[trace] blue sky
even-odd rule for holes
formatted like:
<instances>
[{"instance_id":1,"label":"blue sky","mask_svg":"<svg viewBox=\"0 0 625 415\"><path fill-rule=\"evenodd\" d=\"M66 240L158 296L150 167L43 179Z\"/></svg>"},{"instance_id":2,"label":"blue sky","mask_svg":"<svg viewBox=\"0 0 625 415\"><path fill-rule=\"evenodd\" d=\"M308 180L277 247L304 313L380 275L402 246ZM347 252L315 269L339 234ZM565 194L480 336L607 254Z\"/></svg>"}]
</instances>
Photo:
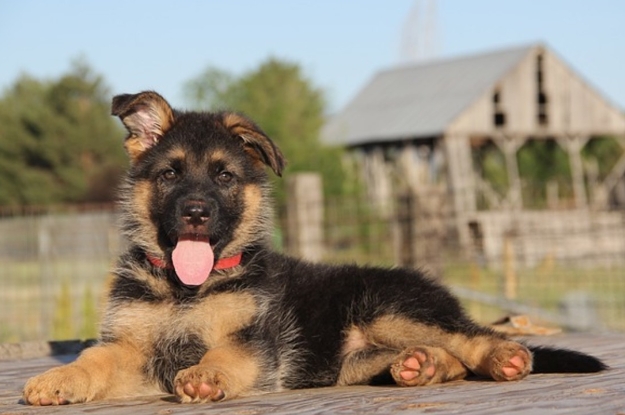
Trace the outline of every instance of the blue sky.
<instances>
[{"instance_id":1,"label":"blue sky","mask_svg":"<svg viewBox=\"0 0 625 415\"><path fill-rule=\"evenodd\" d=\"M412 0L168 0L0 0L0 90L4 90L23 72L42 78L56 77L69 69L71 60L83 55L95 71L103 75L112 93L135 92L145 89L158 90L173 104L184 107L182 84L209 66L215 66L238 74L254 68L270 56L286 59L299 63L313 83L326 91L330 111L340 110L377 71L400 64L403 27L418 1ZM625 0L437 0L435 30L431 30L437 47L429 49L441 58L526 44L543 41L614 104L625 110Z\"/></svg>"}]
</instances>

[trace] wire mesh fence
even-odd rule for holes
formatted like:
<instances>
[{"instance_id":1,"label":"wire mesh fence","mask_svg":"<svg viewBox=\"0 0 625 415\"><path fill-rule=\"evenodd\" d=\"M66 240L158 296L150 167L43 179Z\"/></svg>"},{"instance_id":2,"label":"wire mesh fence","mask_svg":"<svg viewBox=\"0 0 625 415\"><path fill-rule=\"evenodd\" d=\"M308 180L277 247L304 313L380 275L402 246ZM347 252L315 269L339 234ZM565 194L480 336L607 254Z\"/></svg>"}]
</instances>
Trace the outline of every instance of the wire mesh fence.
<instances>
[{"instance_id":1,"label":"wire mesh fence","mask_svg":"<svg viewBox=\"0 0 625 415\"><path fill-rule=\"evenodd\" d=\"M303 218L321 217L319 230L308 234L320 240L308 241L322 246L321 260L336 263L350 262L387 266L417 266L449 285L462 299L469 312L480 322L489 323L507 314L526 314L537 321L578 330L606 330L625 331L625 212L561 211L507 212L484 211L454 216L441 188L424 192L397 194L385 203L373 203L364 196L333 198L316 198L313 206L303 203ZM123 244L117 228L117 217L113 206L67 207L53 209L6 211L0 213L0 342L89 338L96 337L99 314L106 292L110 268ZM285 252L297 255L303 241L299 240L297 250L289 239L290 232L285 208L278 211L276 239ZM314 209L315 215L306 215L306 209Z\"/></svg>"},{"instance_id":2,"label":"wire mesh fence","mask_svg":"<svg viewBox=\"0 0 625 415\"><path fill-rule=\"evenodd\" d=\"M11 342L31 340L56 340L94 337L97 333L98 315L111 264L120 247L121 240L116 225L116 216L112 206L65 206L60 208L5 210L0 216L0 285L0 342Z\"/></svg>"},{"instance_id":3,"label":"wire mesh fence","mask_svg":"<svg viewBox=\"0 0 625 415\"><path fill-rule=\"evenodd\" d=\"M538 322L567 329L599 331L612 330L625 331L625 211L561 210L519 210L481 211L453 213L443 189L431 188L425 191L399 193L383 202L373 203L364 196L325 200L324 259L333 262L352 262L396 266L418 267L447 284L459 295L472 316L483 323L492 323L507 315L525 314Z\"/></svg>"}]
</instances>

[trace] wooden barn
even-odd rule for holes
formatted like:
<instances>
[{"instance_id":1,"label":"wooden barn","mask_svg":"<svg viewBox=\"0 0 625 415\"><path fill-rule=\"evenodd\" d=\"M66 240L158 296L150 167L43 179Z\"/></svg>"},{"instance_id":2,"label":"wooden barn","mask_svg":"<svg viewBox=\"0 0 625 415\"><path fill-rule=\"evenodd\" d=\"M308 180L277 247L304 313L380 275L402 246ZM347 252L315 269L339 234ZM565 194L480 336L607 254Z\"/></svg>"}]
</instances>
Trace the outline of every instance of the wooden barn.
<instances>
[{"instance_id":1,"label":"wooden barn","mask_svg":"<svg viewBox=\"0 0 625 415\"><path fill-rule=\"evenodd\" d=\"M556 258L625 258L625 220L622 209L625 205L625 115L544 44L535 44L487 53L389 69L376 74L351 102L327 123L322 134L325 142L347 146L362 169L370 199L380 206L392 199L398 188L421 192L433 187L444 187L453 215L453 228L462 246L490 261L500 260L507 235L515 235L514 248L521 261L531 266L548 254ZM556 183L546 187L548 205L538 209L523 198L523 183L518 164L519 153L529 142L553 142L565 154L570 170L569 197L564 201ZM590 142L606 138L617 143L618 160L602 175L596 174L597 166L582 158L582 151ZM498 191L480 174L482 167L474 155L490 145L499 155L504 164L505 188ZM564 235L572 230L577 235L593 235L590 241L587 237L543 240L546 229Z\"/></svg>"}]
</instances>

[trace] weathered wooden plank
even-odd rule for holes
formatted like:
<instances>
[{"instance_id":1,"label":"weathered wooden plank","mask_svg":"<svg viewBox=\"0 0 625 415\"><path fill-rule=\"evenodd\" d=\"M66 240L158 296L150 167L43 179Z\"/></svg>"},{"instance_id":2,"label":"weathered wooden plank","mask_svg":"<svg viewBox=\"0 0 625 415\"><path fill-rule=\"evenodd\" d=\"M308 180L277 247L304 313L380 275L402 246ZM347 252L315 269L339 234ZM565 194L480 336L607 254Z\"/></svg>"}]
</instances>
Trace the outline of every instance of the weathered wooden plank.
<instances>
[{"instance_id":1,"label":"weathered wooden plank","mask_svg":"<svg viewBox=\"0 0 625 415\"><path fill-rule=\"evenodd\" d=\"M604 335L570 334L559 336L529 339L529 343L544 344L574 348L602 357L612 368L602 374L579 375L533 375L520 382L503 383L481 380L468 380L417 388L386 387L348 387L293 391L246 398L216 404L186 405L177 404L168 395L76 405L66 407L34 408L18 403L21 387L27 378L48 368L73 359L72 355L0 362L0 414L54 414L58 413L158 415L203 413L208 414L259 415L313 414L428 413L499 414L625 414L625 335Z\"/></svg>"}]
</instances>

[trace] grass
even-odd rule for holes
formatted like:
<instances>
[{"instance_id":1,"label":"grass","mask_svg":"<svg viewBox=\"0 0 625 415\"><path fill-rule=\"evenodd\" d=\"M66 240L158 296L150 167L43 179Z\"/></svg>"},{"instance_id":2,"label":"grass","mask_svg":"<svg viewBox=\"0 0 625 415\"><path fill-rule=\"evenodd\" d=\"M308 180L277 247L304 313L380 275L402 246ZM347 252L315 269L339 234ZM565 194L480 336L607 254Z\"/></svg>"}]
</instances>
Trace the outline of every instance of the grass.
<instances>
[{"instance_id":1,"label":"grass","mask_svg":"<svg viewBox=\"0 0 625 415\"><path fill-rule=\"evenodd\" d=\"M558 312L566 295L581 292L587 294L594 302L594 306L600 321L609 329L625 331L625 267L599 267L587 268L562 266L554 263L544 263L535 268L520 270L514 274L517 286L514 301L553 312ZM471 263L456 262L448 265L445 271L445 283L464 287L493 295L503 296L505 292L505 279L503 270L481 268ZM502 310L493 307L467 302L467 309L482 322L490 322L502 316Z\"/></svg>"},{"instance_id":2,"label":"grass","mask_svg":"<svg viewBox=\"0 0 625 415\"><path fill-rule=\"evenodd\" d=\"M35 340L59 340L92 338L96 336L99 317L98 311L110 267L109 260L68 260L42 262L28 261L3 261L0 271L0 279L2 286L0 293L0 342L17 342Z\"/></svg>"}]
</instances>

